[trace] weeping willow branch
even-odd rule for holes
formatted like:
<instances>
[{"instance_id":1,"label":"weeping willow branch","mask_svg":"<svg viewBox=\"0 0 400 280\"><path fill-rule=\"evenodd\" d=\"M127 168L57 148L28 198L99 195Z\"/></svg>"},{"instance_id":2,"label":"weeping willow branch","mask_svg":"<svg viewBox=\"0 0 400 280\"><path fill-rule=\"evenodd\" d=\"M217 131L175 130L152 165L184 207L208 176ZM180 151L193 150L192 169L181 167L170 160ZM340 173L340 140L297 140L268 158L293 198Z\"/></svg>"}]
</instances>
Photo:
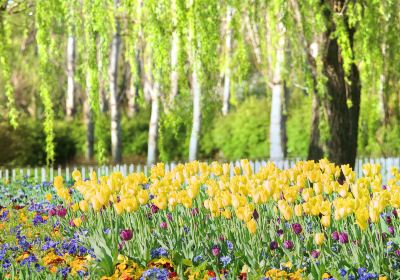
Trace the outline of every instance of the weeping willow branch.
<instances>
[{"instance_id":1,"label":"weeping willow branch","mask_svg":"<svg viewBox=\"0 0 400 280\"><path fill-rule=\"evenodd\" d=\"M8 115L10 123L16 129L18 125L18 115L17 110L15 105L14 92L13 87L11 81L11 72L8 57L8 50L10 46L10 29L7 21L3 18L2 11L0 11L0 67L2 76L4 80L5 94L7 98L7 103Z\"/></svg>"},{"instance_id":2,"label":"weeping willow branch","mask_svg":"<svg viewBox=\"0 0 400 280\"><path fill-rule=\"evenodd\" d=\"M51 32L52 18L49 13L52 9L50 1L38 1L36 8L36 26L37 28L36 39L38 47L39 61L40 94L44 107L45 120L44 121L44 129L46 136L46 161L48 165L52 164L55 158L54 143L54 115L52 97L51 97L49 80L51 76L51 65L49 55L49 51L51 43L49 37L49 33Z\"/></svg>"}]
</instances>

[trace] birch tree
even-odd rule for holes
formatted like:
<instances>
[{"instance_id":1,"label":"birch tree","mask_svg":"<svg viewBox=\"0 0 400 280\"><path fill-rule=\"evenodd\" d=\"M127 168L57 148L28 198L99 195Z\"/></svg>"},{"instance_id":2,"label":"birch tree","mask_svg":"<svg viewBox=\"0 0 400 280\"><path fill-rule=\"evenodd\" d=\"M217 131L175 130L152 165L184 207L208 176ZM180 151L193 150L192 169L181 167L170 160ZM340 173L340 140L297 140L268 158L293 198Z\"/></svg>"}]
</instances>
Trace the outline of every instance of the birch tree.
<instances>
[{"instance_id":1,"label":"birch tree","mask_svg":"<svg viewBox=\"0 0 400 280\"><path fill-rule=\"evenodd\" d=\"M268 89L269 88L272 96L271 103L269 131L270 153L270 158L276 160L283 159L286 155L286 116L283 115L286 107L285 84L284 76L285 74L285 54L287 50L286 33L286 29L284 17L286 11L285 3L280 1L258 1L253 6L250 2L248 7L244 7L245 19L249 39L255 58L256 64L264 78Z\"/></svg>"},{"instance_id":2,"label":"birch tree","mask_svg":"<svg viewBox=\"0 0 400 280\"><path fill-rule=\"evenodd\" d=\"M66 58L67 64L67 80L66 103L66 115L67 119L71 119L75 112L75 91L76 87L75 82L76 55L76 28L74 26L79 24L76 14L77 14L77 1L73 0L65 3L65 13L67 17L67 54Z\"/></svg>"},{"instance_id":3,"label":"birch tree","mask_svg":"<svg viewBox=\"0 0 400 280\"><path fill-rule=\"evenodd\" d=\"M155 163L157 156L157 151L158 129L160 117L160 96L164 96L169 83L170 63L171 35L172 27L170 9L170 0L152 0L143 2L143 8L146 12L148 18L144 25L144 36L146 44L145 51L145 86L144 91L149 94L151 102L151 115L149 125L147 164L150 166Z\"/></svg>"},{"instance_id":4,"label":"birch tree","mask_svg":"<svg viewBox=\"0 0 400 280\"><path fill-rule=\"evenodd\" d=\"M72 117L74 113L75 95L75 83L74 79L75 61L75 38L71 33L68 37L67 42L67 86L66 109L66 114L67 118L71 118Z\"/></svg>"},{"instance_id":5,"label":"birch tree","mask_svg":"<svg viewBox=\"0 0 400 280\"><path fill-rule=\"evenodd\" d=\"M227 115L229 111L230 105L231 80L231 61L233 28L232 27L232 20L234 9L231 5L228 5L226 9L226 23L225 21L226 26L225 43L225 51L224 72L224 76L223 97L222 114Z\"/></svg>"},{"instance_id":6,"label":"birch tree","mask_svg":"<svg viewBox=\"0 0 400 280\"><path fill-rule=\"evenodd\" d=\"M120 116L119 105L118 82L118 65L120 49L120 26L119 21L117 18L115 29L111 46L110 63L109 73L110 93L110 103L111 125L111 148L112 158L113 162L121 162L122 158L121 143L121 131ZM115 6L116 11L119 4L119 0L114 0Z\"/></svg>"},{"instance_id":7,"label":"birch tree","mask_svg":"<svg viewBox=\"0 0 400 280\"><path fill-rule=\"evenodd\" d=\"M188 54L190 65L190 71L193 115L191 132L189 144L189 161L196 160L198 156L202 117L202 97L204 88L206 88L206 76L210 77L209 81L213 80L211 77L217 72L215 63L217 56L217 47L219 40L218 32L220 24L218 3L211 4L204 0L188 0L187 5L188 13L187 17L188 23Z\"/></svg>"},{"instance_id":8,"label":"birch tree","mask_svg":"<svg viewBox=\"0 0 400 280\"><path fill-rule=\"evenodd\" d=\"M284 83L282 75L285 58L285 28L280 20L277 26L278 42L276 48L276 52L275 63L273 69L273 74L271 84L272 100L271 104L270 123L270 158L279 160L283 159L285 155L283 139L282 135L287 127L283 126L283 118L282 114L284 106L284 98L285 100L284 91Z\"/></svg>"}]
</instances>

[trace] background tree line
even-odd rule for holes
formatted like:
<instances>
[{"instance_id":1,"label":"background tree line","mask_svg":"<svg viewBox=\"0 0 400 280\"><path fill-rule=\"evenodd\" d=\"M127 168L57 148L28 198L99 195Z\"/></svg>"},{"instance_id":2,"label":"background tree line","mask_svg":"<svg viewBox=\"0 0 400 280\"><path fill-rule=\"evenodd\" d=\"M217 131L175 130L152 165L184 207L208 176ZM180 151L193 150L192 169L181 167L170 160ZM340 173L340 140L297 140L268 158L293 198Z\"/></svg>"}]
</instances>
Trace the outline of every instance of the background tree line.
<instances>
[{"instance_id":1,"label":"background tree line","mask_svg":"<svg viewBox=\"0 0 400 280\"><path fill-rule=\"evenodd\" d=\"M38 0L18 1L0 0L0 163L8 165L64 164L71 162L96 162L146 161L149 165L159 160L266 158L298 157L316 159L326 156L334 162L354 164L356 154L368 156L400 155L400 129L399 58L400 1L324 0L229 0L221 1L199 0Z\"/></svg>"}]
</instances>

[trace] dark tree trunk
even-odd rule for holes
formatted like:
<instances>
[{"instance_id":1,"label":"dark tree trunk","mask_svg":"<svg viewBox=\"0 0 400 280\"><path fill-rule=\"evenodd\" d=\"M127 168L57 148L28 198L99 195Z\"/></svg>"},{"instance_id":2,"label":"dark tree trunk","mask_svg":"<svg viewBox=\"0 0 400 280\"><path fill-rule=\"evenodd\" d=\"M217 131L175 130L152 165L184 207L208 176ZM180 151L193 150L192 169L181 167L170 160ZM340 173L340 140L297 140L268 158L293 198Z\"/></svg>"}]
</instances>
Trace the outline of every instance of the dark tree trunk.
<instances>
[{"instance_id":1,"label":"dark tree trunk","mask_svg":"<svg viewBox=\"0 0 400 280\"><path fill-rule=\"evenodd\" d=\"M354 168L357 149L358 126L360 107L360 98L361 88L359 72L357 67L353 62L348 79L350 83L346 82L342 55L337 38L333 37L331 33L335 31L333 17L333 13L340 12L344 4L344 0L332 0L328 1L331 11L327 13L328 25L324 49L327 50L326 55L323 59L324 66L323 73L328 78L326 90L327 95L324 99L324 104L327 113L330 130L330 139L328 145L328 155L330 160L337 164L349 164ZM348 39L353 50L354 29L348 27L348 21L345 16L344 20L348 30Z\"/></svg>"},{"instance_id":2,"label":"dark tree trunk","mask_svg":"<svg viewBox=\"0 0 400 280\"><path fill-rule=\"evenodd\" d=\"M323 150L321 146L320 133L319 127L320 123L320 102L319 97L317 92L314 92L313 96L312 107L312 112L311 131L310 140L308 150L308 155L307 159L310 160L319 160L324 157L323 156Z\"/></svg>"}]
</instances>

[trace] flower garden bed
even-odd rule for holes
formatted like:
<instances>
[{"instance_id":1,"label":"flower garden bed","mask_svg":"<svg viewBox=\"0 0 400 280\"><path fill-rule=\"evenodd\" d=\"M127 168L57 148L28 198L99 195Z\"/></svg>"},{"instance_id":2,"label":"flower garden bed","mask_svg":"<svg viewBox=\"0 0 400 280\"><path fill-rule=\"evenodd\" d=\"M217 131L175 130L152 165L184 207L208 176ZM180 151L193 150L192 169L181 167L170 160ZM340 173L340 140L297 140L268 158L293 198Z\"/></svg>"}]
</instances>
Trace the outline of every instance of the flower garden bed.
<instances>
[{"instance_id":1,"label":"flower garden bed","mask_svg":"<svg viewBox=\"0 0 400 280\"><path fill-rule=\"evenodd\" d=\"M98 179L93 172L90 178L81 178L79 171L73 171L74 182L65 182L58 176L53 183L36 184L29 179L11 183L3 182L0 187L0 279L388 279L400 279L399 221L396 208L400 207L400 173L393 168L393 177L384 187L378 166L367 164L363 169L365 176L358 179L348 166L339 167L324 160L317 162L300 162L290 169L282 171L270 163L254 175L247 160L242 160L240 169L236 167L231 178L229 166L216 163L209 164L194 162L178 166L168 173L162 164L154 165L148 178L142 173L134 173L125 177L119 172Z\"/></svg>"}]
</instances>

